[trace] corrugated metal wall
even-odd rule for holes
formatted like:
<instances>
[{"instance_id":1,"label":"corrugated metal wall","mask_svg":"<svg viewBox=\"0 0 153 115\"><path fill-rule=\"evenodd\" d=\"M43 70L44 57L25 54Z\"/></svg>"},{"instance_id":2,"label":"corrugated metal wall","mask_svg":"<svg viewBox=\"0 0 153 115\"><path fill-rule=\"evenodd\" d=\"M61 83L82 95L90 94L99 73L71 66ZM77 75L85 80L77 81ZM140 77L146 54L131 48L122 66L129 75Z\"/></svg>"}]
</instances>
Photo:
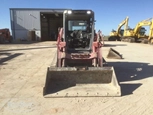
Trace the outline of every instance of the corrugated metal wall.
<instances>
[{"instance_id":1,"label":"corrugated metal wall","mask_svg":"<svg viewBox=\"0 0 153 115\"><path fill-rule=\"evenodd\" d=\"M35 28L36 29L40 30L40 15L39 11L14 11L15 26L15 29L19 30L24 29L31 30Z\"/></svg>"},{"instance_id":2,"label":"corrugated metal wall","mask_svg":"<svg viewBox=\"0 0 153 115\"><path fill-rule=\"evenodd\" d=\"M28 31L30 31L34 29L37 29L35 30L40 31L40 11L34 10L36 11L30 10L11 10L11 24L13 37L16 39L28 39ZM40 34L39 37L41 37Z\"/></svg>"},{"instance_id":3,"label":"corrugated metal wall","mask_svg":"<svg viewBox=\"0 0 153 115\"><path fill-rule=\"evenodd\" d=\"M28 31L35 29L37 32L37 37L38 35L41 39L40 30L41 32L40 19L40 12L62 12L65 10L63 9L58 9L60 10L56 9L58 10L51 9L47 10L49 9L17 9L13 8L11 9L10 10L11 26L13 37L15 39L28 39Z\"/></svg>"}]
</instances>

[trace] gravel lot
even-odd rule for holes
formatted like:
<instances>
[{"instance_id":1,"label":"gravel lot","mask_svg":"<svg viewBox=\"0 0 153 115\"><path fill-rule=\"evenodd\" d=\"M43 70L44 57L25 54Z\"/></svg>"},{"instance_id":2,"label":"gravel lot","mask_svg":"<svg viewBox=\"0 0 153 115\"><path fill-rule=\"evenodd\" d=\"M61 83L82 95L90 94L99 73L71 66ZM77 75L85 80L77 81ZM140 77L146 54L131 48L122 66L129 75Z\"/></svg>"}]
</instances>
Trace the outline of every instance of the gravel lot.
<instances>
[{"instance_id":1,"label":"gravel lot","mask_svg":"<svg viewBox=\"0 0 153 115\"><path fill-rule=\"evenodd\" d=\"M114 66L116 74L120 84L122 92L122 97L99 97L77 98L44 98L42 94L43 94L43 87L45 83L46 73L47 67L52 63L53 59L56 49L55 42L37 42L39 43L23 44L0 44L0 115L111 115L153 115L153 89L152 91L153 83L153 46L146 44L131 43L119 42L105 42L105 47L103 47L103 54L108 64ZM118 51L122 54L124 59L107 59L106 56L110 47Z\"/></svg>"}]
</instances>

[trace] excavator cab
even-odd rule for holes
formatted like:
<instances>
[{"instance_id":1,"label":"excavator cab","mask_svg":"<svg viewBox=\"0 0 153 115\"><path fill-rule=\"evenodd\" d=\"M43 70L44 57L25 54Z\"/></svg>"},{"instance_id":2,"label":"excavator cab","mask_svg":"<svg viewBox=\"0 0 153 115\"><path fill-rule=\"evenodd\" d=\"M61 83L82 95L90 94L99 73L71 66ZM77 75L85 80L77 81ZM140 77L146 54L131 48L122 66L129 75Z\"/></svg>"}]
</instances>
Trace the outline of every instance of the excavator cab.
<instances>
[{"instance_id":1,"label":"excavator cab","mask_svg":"<svg viewBox=\"0 0 153 115\"><path fill-rule=\"evenodd\" d=\"M146 29L143 27L141 27L139 33L140 36L145 36L146 32Z\"/></svg>"},{"instance_id":2,"label":"excavator cab","mask_svg":"<svg viewBox=\"0 0 153 115\"><path fill-rule=\"evenodd\" d=\"M123 36L124 33L124 29L121 29L120 31L120 35Z\"/></svg>"},{"instance_id":3,"label":"excavator cab","mask_svg":"<svg viewBox=\"0 0 153 115\"><path fill-rule=\"evenodd\" d=\"M63 27L59 31L57 42L57 52L50 67L48 67L47 72L46 80L44 90L44 94L43 92L44 97L75 97L104 96L121 96L121 92L113 67L104 67L103 64L102 49L101 51L102 45L100 41L101 37L99 33L95 33L94 27L95 23L94 18L94 12L91 10L66 10L63 14Z\"/></svg>"}]
</instances>

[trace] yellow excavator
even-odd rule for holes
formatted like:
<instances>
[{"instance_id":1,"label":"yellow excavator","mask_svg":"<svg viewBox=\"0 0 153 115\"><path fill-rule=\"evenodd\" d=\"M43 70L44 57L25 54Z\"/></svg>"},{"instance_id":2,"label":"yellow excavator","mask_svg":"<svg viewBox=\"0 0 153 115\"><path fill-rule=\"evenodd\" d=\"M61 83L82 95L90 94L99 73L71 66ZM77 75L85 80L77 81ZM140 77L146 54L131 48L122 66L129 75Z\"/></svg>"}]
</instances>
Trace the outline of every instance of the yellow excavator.
<instances>
[{"instance_id":1,"label":"yellow excavator","mask_svg":"<svg viewBox=\"0 0 153 115\"><path fill-rule=\"evenodd\" d=\"M117 41L115 40L120 41L121 36L123 36L123 34L124 30L122 29L121 29L124 25L127 26L128 25L128 21L129 19L127 16L118 26L117 30L115 30L113 29L110 33L110 37L107 39L110 41Z\"/></svg>"},{"instance_id":2,"label":"yellow excavator","mask_svg":"<svg viewBox=\"0 0 153 115\"><path fill-rule=\"evenodd\" d=\"M148 43L148 36L146 34L146 29L142 26L151 26L152 24L152 20L151 22L152 18L138 22L135 28L133 29L127 28L126 26L126 30L125 28L124 33L121 39L121 41L122 41L131 42L129 43L137 42Z\"/></svg>"}]
</instances>

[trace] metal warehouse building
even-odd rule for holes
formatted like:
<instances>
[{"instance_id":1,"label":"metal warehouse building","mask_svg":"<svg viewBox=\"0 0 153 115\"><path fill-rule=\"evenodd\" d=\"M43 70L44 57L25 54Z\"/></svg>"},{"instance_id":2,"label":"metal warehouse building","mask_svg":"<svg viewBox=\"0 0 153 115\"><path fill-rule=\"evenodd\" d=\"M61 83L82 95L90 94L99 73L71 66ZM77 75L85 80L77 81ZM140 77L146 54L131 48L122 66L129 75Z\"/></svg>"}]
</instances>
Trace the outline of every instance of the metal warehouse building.
<instances>
[{"instance_id":1,"label":"metal warehouse building","mask_svg":"<svg viewBox=\"0 0 153 115\"><path fill-rule=\"evenodd\" d=\"M11 27L12 33L14 39L29 39L42 41L55 40L58 32L58 27L62 27L63 25L63 14L64 10L69 10L67 9L40 9L22 8L10 8Z\"/></svg>"}]
</instances>

